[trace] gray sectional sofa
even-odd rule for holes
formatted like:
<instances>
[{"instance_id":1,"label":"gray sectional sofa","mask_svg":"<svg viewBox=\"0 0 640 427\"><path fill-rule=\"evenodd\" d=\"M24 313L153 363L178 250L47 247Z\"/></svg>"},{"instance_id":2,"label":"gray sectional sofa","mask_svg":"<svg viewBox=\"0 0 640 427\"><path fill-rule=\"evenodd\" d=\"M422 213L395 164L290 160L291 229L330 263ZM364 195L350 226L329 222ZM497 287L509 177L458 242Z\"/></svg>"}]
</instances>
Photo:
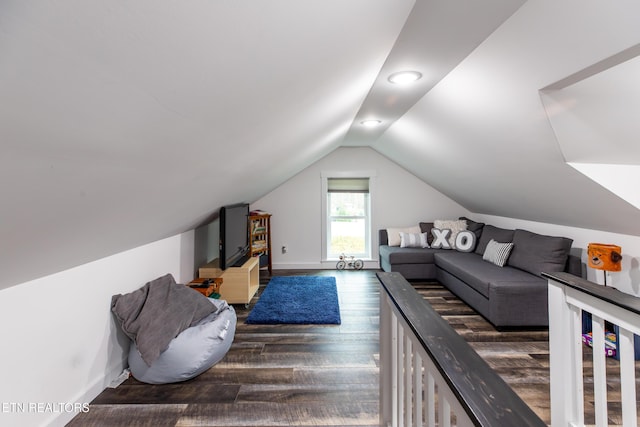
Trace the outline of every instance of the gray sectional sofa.
<instances>
[{"instance_id":1,"label":"gray sectional sofa","mask_svg":"<svg viewBox=\"0 0 640 427\"><path fill-rule=\"evenodd\" d=\"M540 273L565 271L584 278L584 267L579 257L570 254L572 240L564 237L546 236L519 229L514 230L504 229L480 223L461 217L467 224L467 229L475 234L477 239L475 249L470 252L461 252L454 249L435 249L428 247L409 247L389 246L387 229L379 230L379 252L381 269L387 272L393 271L401 273L407 280L416 279L437 280L472 307L499 329L519 327L548 327L548 282ZM491 241L513 244L510 254L502 267L483 259L486 246ZM431 234L433 223L420 223L420 231Z\"/></svg>"}]
</instances>

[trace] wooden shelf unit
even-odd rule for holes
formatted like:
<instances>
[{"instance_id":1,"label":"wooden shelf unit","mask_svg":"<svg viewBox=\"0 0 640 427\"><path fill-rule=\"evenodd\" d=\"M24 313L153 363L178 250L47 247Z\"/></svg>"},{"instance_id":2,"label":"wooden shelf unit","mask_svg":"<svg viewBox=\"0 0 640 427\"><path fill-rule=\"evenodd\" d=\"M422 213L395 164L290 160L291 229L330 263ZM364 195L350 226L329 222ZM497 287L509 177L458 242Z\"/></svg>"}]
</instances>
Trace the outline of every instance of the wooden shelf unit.
<instances>
[{"instance_id":1,"label":"wooden shelf unit","mask_svg":"<svg viewBox=\"0 0 640 427\"><path fill-rule=\"evenodd\" d=\"M224 270L220 269L218 258L199 268L199 278L222 278L223 280L220 290L220 299L226 300L230 304L243 304L248 305L259 288L259 259L256 257L251 257L240 267L230 267Z\"/></svg>"},{"instance_id":2,"label":"wooden shelf unit","mask_svg":"<svg viewBox=\"0 0 640 427\"><path fill-rule=\"evenodd\" d=\"M249 226L249 241L250 245L249 250L250 257L266 257L267 261L267 267L270 275L272 271L271 232L270 222L271 214L253 214L248 216Z\"/></svg>"}]
</instances>

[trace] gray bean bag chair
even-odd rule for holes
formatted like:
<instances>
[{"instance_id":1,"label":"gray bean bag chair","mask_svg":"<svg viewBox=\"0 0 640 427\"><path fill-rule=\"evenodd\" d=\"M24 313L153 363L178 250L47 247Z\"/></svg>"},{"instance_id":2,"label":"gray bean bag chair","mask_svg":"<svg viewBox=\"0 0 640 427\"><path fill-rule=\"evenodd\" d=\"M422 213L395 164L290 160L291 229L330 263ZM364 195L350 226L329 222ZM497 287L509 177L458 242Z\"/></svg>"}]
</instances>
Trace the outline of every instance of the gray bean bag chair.
<instances>
[{"instance_id":1,"label":"gray bean bag chair","mask_svg":"<svg viewBox=\"0 0 640 427\"><path fill-rule=\"evenodd\" d=\"M136 291L123 295L118 294L112 297L112 311L120 323L123 331L132 341L129 353L129 367L134 377L140 381L155 384L183 381L192 378L206 370L221 360L229 349L234 338L236 323L236 312L226 301L211 299L186 286L177 284L170 273L147 283Z\"/></svg>"},{"instance_id":2,"label":"gray bean bag chair","mask_svg":"<svg viewBox=\"0 0 640 427\"><path fill-rule=\"evenodd\" d=\"M236 313L232 306L221 300L209 299L211 303L217 306L218 310L203 319L200 323L185 330L170 342L169 346L150 366L145 363L135 343L131 344L128 360L132 375L139 381L152 384L158 384L178 382L190 379L202 373L220 361L227 353L233 341L236 327Z\"/></svg>"}]
</instances>

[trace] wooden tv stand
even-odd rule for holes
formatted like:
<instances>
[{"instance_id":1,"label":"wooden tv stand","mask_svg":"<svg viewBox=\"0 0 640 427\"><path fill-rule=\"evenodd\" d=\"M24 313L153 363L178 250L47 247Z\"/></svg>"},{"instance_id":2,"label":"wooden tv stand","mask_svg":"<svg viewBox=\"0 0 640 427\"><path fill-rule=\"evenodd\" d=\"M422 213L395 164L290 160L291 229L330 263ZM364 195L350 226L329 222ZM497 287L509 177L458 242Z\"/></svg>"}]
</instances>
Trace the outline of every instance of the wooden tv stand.
<instances>
[{"instance_id":1,"label":"wooden tv stand","mask_svg":"<svg viewBox=\"0 0 640 427\"><path fill-rule=\"evenodd\" d=\"M241 267L230 267L224 270L220 269L218 258L199 268L199 278L222 278L223 280L220 290L220 299L226 300L230 304L243 304L248 305L259 288L259 257L250 257Z\"/></svg>"}]
</instances>

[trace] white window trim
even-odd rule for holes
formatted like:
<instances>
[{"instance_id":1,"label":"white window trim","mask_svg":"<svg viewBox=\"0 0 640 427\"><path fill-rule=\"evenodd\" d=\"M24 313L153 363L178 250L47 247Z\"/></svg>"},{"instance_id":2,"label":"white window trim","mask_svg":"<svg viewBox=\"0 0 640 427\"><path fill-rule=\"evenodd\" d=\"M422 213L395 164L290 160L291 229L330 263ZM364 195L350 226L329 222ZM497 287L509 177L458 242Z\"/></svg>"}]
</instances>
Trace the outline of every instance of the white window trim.
<instances>
[{"instance_id":1,"label":"white window trim","mask_svg":"<svg viewBox=\"0 0 640 427\"><path fill-rule=\"evenodd\" d=\"M327 259L328 241L327 242L328 233L327 224L328 216L327 195L328 189L328 178L369 178L369 241L370 257L362 260L365 261L373 261L372 255L374 251L372 229L374 222L373 200L375 196L375 179L377 175L376 171L372 170L362 170L358 171L321 171L321 207L322 211L321 220L321 258L322 262L335 263L336 259Z\"/></svg>"}]
</instances>

